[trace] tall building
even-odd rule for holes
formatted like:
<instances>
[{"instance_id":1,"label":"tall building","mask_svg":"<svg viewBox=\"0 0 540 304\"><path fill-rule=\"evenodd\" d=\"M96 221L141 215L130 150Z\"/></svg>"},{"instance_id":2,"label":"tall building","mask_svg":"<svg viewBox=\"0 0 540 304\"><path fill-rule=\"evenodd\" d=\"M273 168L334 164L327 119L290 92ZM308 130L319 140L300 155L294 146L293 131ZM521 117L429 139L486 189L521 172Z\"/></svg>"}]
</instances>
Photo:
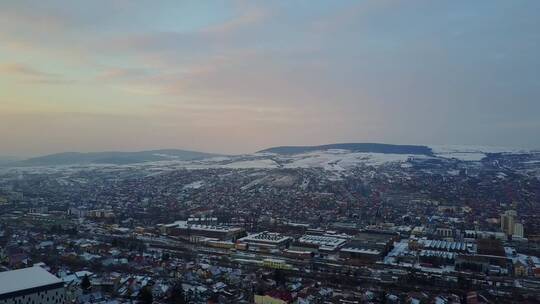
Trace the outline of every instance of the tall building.
<instances>
[{"instance_id":1,"label":"tall building","mask_svg":"<svg viewBox=\"0 0 540 304\"><path fill-rule=\"evenodd\" d=\"M514 226L513 237L517 237L522 238L524 237L524 231L523 224L521 223L515 223Z\"/></svg>"},{"instance_id":2,"label":"tall building","mask_svg":"<svg viewBox=\"0 0 540 304\"><path fill-rule=\"evenodd\" d=\"M507 234L508 235L512 235L514 234L514 230L515 222L517 215L516 211L512 210L508 210L501 215L500 224L501 222L501 230Z\"/></svg>"},{"instance_id":3,"label":"tall building","mask_svg":"<svg viewBox=\"0 0 540 304\"><path fill-rule=\"evenodd\" d=\"M65 291L63 282L58 278L40 267L31 267L12 271L0 272L0 304L6 304L25 303L54 304L65 303Z\"/></svg>"}]
</instances>

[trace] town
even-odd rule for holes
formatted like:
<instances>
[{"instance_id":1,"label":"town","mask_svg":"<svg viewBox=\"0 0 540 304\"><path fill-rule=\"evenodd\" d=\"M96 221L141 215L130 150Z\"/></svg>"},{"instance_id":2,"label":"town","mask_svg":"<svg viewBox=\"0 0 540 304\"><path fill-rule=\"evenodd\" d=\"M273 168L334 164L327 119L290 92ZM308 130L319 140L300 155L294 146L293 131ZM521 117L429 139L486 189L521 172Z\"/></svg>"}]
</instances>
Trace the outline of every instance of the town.
<instances>
[{"instance_id":1,"label":"town","mask_svg":"<svg viewBox=\"0 0 540 304\"><path fill-rule=\"evenodd\" d=\"M337 175L324 168L166 168L148 163L137 166L83 166L3 169L0 178L0 259L1 263L0 282L9 281L11 276L41 277L67 303L262 303L537 303L540 299L540 224L539 214L540 184L535 154L491 156L474 162L451 159L442 160L411 158L404 162L386 162L376 166L361 164ZM0 290L0 304L4 295L17 294L17 289Z\"/></svg>"}]
</instances>

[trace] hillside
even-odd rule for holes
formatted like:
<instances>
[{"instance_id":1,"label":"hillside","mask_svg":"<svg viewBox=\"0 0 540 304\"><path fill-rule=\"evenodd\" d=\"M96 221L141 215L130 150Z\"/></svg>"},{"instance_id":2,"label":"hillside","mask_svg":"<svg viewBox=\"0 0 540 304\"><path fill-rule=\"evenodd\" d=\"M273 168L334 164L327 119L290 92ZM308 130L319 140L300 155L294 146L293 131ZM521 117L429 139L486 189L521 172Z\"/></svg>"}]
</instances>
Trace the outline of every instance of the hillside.
<instances>
[{"instance_id":1,"label":"hillside","mask_svg":"<svg viewBox=\"0 0 540 304\"><path fill-rule=\"evenodd\" d=\"M374 143L341 143L337 144L331 144L315 146L286 146L272 147L258 152L261 153L290 154L298 154L316 151L322 151L334 149L347 150L353 152L375 153L394 154L404 154L425 155L432 156L433 152L430 147L415 145L398 145Z\"/></svg>"},{"instance_id":2,"label":"hillside","mask_svg":"<svg viewBox=\"0 0 540 304\"><path fill-rule=\"evenodd\" d=\"M73 152L59 153L32 158L12 163L9 165L24 166L41 166L62 165L85 164L128 164L158 161L173 160L182 160L186 161L202 159L218 155L215 154L193 151L173 149L164 149L162 150L155 150L135 152L91 152L87 153Z\"/></svg>"}]
</instances>

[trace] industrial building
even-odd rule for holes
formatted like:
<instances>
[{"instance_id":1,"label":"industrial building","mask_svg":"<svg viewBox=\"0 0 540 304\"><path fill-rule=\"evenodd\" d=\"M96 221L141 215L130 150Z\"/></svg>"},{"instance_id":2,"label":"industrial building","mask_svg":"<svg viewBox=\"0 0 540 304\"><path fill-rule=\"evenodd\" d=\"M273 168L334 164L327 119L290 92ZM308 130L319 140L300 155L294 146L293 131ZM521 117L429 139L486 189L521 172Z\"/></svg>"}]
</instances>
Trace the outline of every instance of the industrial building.
<instances>
[{"instance_id":1,"label":"industrial building","mask_svg":"<svg viewBox=\"0 0 540 304\"><path fill-rule=\"evenodd\" d=\"M245 229L238 227L234 227L214 225L191 224L186 221L177 221L170 224L160 225L161 232L170 236L177 236L191 239L193 237L199 237L214 238L220 240L229 240L234 241L243 235L245 235Z\"/></svg>"},{"instance_id":2,"label":"industrial building","mask_svg":"<svg viewBox=\"0 0 540 304\"><path fill-rule=\"evenodd\" d=\"M496 256L505 257L506 255L503 245L503 244L500 240L494 239L479 239L477 242L477 253L480 255L489 255Z\"/></svg>"},{"instance_id":3,"label":"industrial building","mask_svg":"<svg viewBox=\"0 0 540 304\"><path fill-rule=\"evenodd\" d=\"M286 236L282 235L278 233L274 233L266 231L263 232L254 234L242 238L238 240L241 243L245 243L251 248L257 247L260 248L267 248L271 249L276 248L285 248L289 245L293 238Z\"/></svg>"},{"instance_id":4,"label":"industrial building","mask_svg":"<svg viewBox=\"0 0 540 304\"><path fill-rule=\"evenodd\" d=\"M426 263L431 264L436 266L441 265L453 265L457 254L453 252L444 251L428 250L421 250L419 254L419 259L420 263Z\"/></svg>"},{"instance_id":5,"label":"industrial building","mask_svg":"<svg viewBox=\"0 0 540 304\"><path fill-rule=\"evenodd\" d=\"M66 299L64 284L60 279L40 267L32 267L9 271L0 272L0 304L30 303L52 304L65 303Z\"/></svg>"},{"instance_id":6,"label":"industrial building","mask_svg":"<svg viewBox=\"0 0 540 304\"><path fill-rule=\"evenodd\" d=\"M495 238L503 241L507 240L507 235L503 232L486 231L470 230L466 230L465 229L464 234L465 239L473 240L476 239Z\"/></svg>"},{"instance_id":7,"label":"industrial building","mask_svg":"<svg viewBox=\"0 0 540 304\"><path fill-rule=\"evenodd\" d=\"M321 251L334 251L342 247L347 241L346 239L328 235L305 235L298 239L298 245L304 247L315 248Z\"/></svg>"},{"instance_id":8,"label":"industrial building","mask_svg":"<svg viewBox=\"0 0 540 304\"><path fill-rule=\"evenodd\" d=\"M384 257L393 247L393 243L399 238L398 234L390 232L375 230L367 230L359 233L343 248L339 252L341 258L347 259L354 263L357 262L363 263L364 262L373 262Z\"/></svg>"},{"instance_id":9,"label":"industrial building","mask_svg":"<svg viewBox=\"0 0 540 304\"><path fill-rule=\"evenodd\" d=\"M455 265L457 270L469 270L477 272L485 273L493 267L497 267L502 270L506 270L511 264L510 259L500 256L486 255L456 254Z\"/></svg>"},{"instance_id":10,"label":"industrial building","mask_svg":"<svg viewBox=\"0 0 540 304\"><path fill-rule=\"evenodd\" d=\"M440 240L436 240L420 239L418 242L420 246L428 250L440 251L455 252L459 252L464 253L468 251L472 248L472 244L467 243L463 242L455 242Z\"/></svg>"},{"instance_id":11,"label":"industrial building","mask_svg":"<svg viewBox=\"0 0 540 304\"><path fill-rule=\"evenodd\" d=\"M383 257L382 251L377 249L373 249L354 247L343 247L339 252L340 258L349 260L353 262L371 262L369 263L375 262L379 259Z\"/></svg>"}]
</instances>

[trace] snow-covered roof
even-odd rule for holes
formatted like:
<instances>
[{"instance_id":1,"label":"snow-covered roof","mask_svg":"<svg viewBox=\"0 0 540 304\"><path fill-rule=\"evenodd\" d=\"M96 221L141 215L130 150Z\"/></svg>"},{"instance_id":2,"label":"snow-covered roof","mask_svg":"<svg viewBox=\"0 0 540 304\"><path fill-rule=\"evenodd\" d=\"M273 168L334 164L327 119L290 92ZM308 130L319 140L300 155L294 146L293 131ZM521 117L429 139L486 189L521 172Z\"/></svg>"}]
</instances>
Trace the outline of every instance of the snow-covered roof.
<instances>
[{"instance_id":1,"label":"snow-covered roof","mask_svg":"<svg viewBox=\"0 0 540 304\"><path fill-rule=\"evenodd\" d=\"M338 246L345 243L346 241L347 240L341 238L330 236L308 235L304 235L298 240L302 243L312 244L316 245L325 246L329 246L333 247Z\"/></svg>"},{"instance_id":2,"label":"snow-covered roof","mask_svg":"<svg viewBox=\"0 0 540 304\"><path fill-rule=\"evenodd\" d=\"M241 230L241 228L237 227L233 227L218 225L208 225L192 224L188 223L188 221L179 220L169 224L164 224L163 226L167 228L171 228L188 229L188 228L194 231L210 231L215 232L213 231L226 232L235 232Z\"/></svg>"},{"instance_id":3,"label":"snow-covered roof","mask_svg":"<svg viewBox=\"0 0 540 304\"><path fill-rule=\"evenodd\" d=\"M32 267L4 272L0 272L0 295L23 290L39 287L62 283L60 279L40 267Z\"/></svg>"},{"instance_id":4,"label":"snow-covered roof","mask_svg":"<svg viewBox=\"0 0 540 304\"><path fill-rule=\"evenodd\" d=\"M374 249L362 248L348 247L346 248L342 248L341 251L344 252L355 253L373 255L378 255L382 252L381 251Z\"/></svg>"},{"instance_id":5,"label":"snow-covered roof","mask_svg":"<svg viewBox=\"0 0 540 304\"><path fill-rule=\"evenodd\" d=\"M248 242L260 242L277 244L290 240L291 238L287 236L282 235L278 233L274 233L266 231L258 233L250 235L249 235L240 239L239 241Z\"/></svg>"}]
</instances>

